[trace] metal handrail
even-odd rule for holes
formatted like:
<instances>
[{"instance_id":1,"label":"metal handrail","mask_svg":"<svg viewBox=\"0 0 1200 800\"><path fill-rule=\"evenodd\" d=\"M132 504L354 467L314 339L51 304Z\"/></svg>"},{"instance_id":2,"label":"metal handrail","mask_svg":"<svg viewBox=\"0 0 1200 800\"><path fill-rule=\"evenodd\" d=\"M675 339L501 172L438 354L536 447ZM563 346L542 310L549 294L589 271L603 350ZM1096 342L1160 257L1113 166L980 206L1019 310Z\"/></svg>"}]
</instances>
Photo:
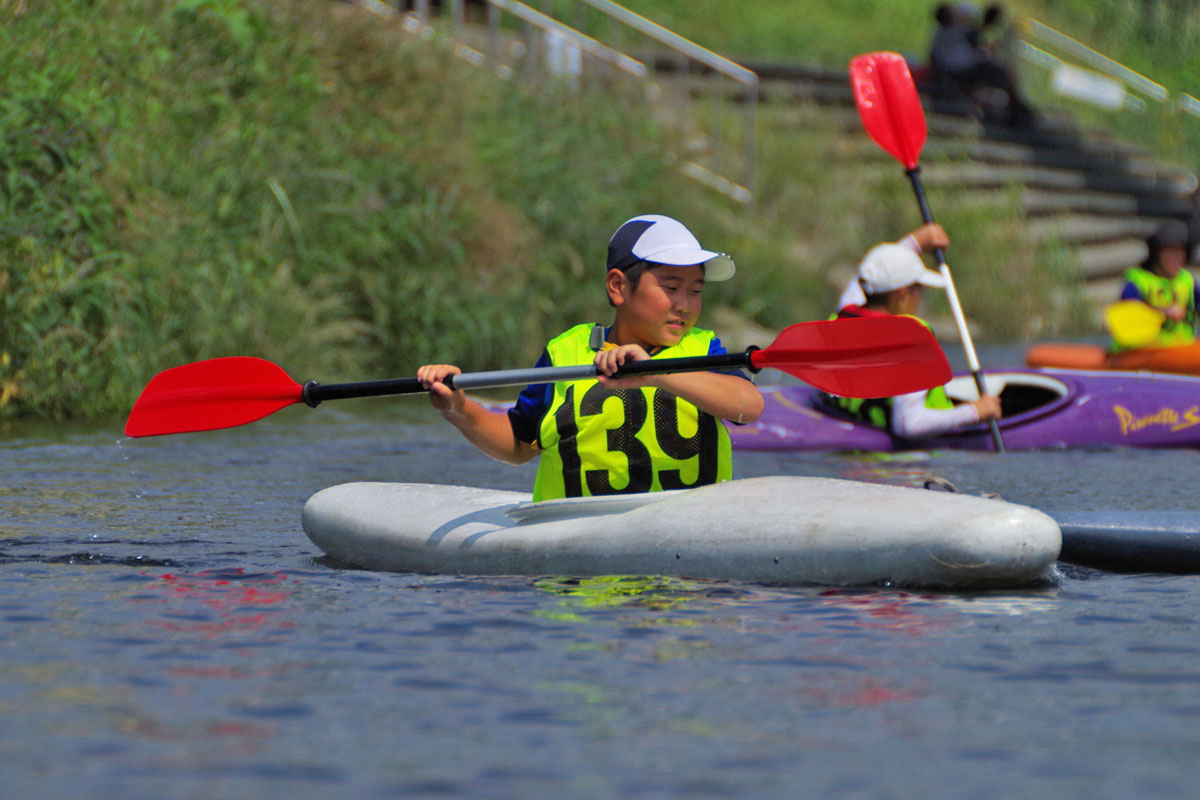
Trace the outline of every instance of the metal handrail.
<instances>
[{"instance_id":1,"label":"metal handrail","mask_svg":"<svg viewBox=\"0 0 1200 800\"><path fill-rule=\"evenodd\" d=\"M1182 110L1196 117L1200 117L1200 100L1193 96L1187 93L1181 93L1178 99L1178 104Z\"/></svg>"},{"instance_id":2,"label":"metal handrail","mask_svg":"<svg viewBox=\"0 0 1200 800\"><path fill-rule=\"evenodd\" d=\"M726 174L725 137L721 110L727 94L715 83L712 88L717 101L710 135L713 143L707 165L686 159L679 165L684 174L749 207L753 207L756 177L757 147L756 116L759 80L756 73L693 42L610 0L575 0L578 9L585 5L689 60L706 67L720 79L730 79L742 87L746 133L739 179ZM643 62L595 39L520 0L487 0L489 49L494 61L498 50L499 23L497 11L508 12L528 26L559 37L567 44L596 57L602 62L645 81L650 79L650 71ZM456 36L461 34L462 0L450 0Z\"/></svg>"},{"instance_id":3,"label":"metal handrail","mask_svg":"<svg viewBox=\"0 0 1200 800\"><path fill-rule=\"evenodd\" d=\"M693 42L610 0L581 0L586 4L635 29L649 37L745 85L752 86L758 84L758 77L756 73Z\"/></svg>"},{"instance_id":4,"label":"metal handrail","mask_svg":"<svg viewBox=\"0 0 1200 800\"><path fill-rule=\"evenodd\" d=\"M646 66L640 61L603 44L517 0L487 0L490 4L507 11L523 21L557 34L590 55L623 71L638 78L646 78L648 73Z\"/></svg>"},{"instance_id":5,"label":"metal handrail","mask_svg":"<svg viewBox=\"0 0 1200 800\"><path fill-rule=\"evenodd\" d=\"M1166 88L1120 63L1113 60L1082 43L1034 19L1025 19L1030 34L1049 44L1053 45L1095 68L1119 80L1125 84L1160 102L1168 99L1169 94Z\"/></svg>"},{"instance_id":6,"label":"metal handrail","mask_svg":"<svg viewBox=\"0 0 1200 800\"><path fill-rule=\"evenodd\" d=\"M759 77L754 71L701 46L610 0L576 0L689 59L707 67L719 75L729 78L745 87L745 116L746 136L743 175L740 183L722 174L725 170L722 163L723 134L719 106L714 119L712 135L716 145L713 168L689 160L680 165L684 174L752 208L756 189L757 141L757 106L759 95Z\"/></svg>"},{"instance_id":7,"label":"metal handrail","mask_svg":"<svg viewBox=\"0 0 1200 800\"><path fill-rule=\"evenodd\" d=\"M712 88L719 101L714 109L712 165L708 166L687 159L679 166L685 174L753 209L756 180L758 77L755 72L693 42L610 0L574 0L592 8L688 59L708 68L718 75L732 80L744 87L742 93L745 103L745 140L744 165L740 182L724 174L723 157L724 138L721 109L725 96L716 84ZM448 5L457 49L474 64L490 59L501 78L513 78L513 70L499 62L499 11L510 13L529 28L539 29L607 65L642 80L648 80L651 72L642 61L603 43L518 0L487 0L487 55L463 41L465 0L449 0ZM423 35L435 33L428 25L430 0L417 0L412 11L403 16ZM381 0L357 0L361 4L381 13L387 8L393 14L400 13Z\"/></svg>"},{"instance_id":8,"label":"metal handrail","mask_svg":"<svg viewBox=\"0 0 1200 800\"><path fill-rule=\"evenodd\" d=\"M1027 61L1051 72L1063 67L1073 67L1069 63L1026 41L1018 40L1018 54ZM1121 103L1125 109L1138 113L1146 113L1146 103L1142 99L1124 92L1124 85L1116 79L1098 76L1105 81L1110 81L1117 91L1122 92Z\"/></svg>"}]
</instances>

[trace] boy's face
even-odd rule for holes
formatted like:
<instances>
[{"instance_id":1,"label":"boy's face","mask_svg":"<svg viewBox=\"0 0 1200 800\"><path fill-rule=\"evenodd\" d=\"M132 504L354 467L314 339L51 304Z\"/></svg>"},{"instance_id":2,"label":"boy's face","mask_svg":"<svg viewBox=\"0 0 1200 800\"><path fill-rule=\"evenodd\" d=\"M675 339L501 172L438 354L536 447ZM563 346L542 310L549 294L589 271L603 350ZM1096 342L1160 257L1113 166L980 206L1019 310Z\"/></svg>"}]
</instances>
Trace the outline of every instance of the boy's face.
<instances>
[{"instance_id":1,"label":"boy's face","mask_svg":"<svg viewBox=\"0 0 1200 800\"><path fill-rule=\"evenodd\" d=\"M685 267L655 266L646 270L636 287L631 288L627 279L610 284L610 297L617 308L617 318L625 343L636 343L646 348L671 346L677 344L690 330L698 319L701 310L704 281L703 264Z\"/></svg>"}]
</instances>

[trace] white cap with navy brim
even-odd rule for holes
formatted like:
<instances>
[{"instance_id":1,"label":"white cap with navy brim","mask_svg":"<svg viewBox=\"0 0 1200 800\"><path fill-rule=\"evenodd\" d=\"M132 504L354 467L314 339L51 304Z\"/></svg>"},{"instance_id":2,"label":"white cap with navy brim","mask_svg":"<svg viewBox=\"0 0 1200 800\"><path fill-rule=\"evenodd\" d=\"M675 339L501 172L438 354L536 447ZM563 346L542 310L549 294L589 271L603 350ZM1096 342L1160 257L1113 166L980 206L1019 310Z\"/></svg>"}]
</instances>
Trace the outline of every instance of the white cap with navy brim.
<instances>
[{"instance_id":1,"label":"white cap with navy brim","mask_svg":"<svg viewBox=\"0 0 1200 800\"><path fill-rule=\"evenodd\" d=\"M701 264L705 265L705 280L722 281L731 278L735 272L734 261L726 254L704 250L694 235L679 221L663 215L640 215L624 222L609 241L607 269L627 270L640 261L669 266L689 266Z\"/></svg>"}]
</instances>

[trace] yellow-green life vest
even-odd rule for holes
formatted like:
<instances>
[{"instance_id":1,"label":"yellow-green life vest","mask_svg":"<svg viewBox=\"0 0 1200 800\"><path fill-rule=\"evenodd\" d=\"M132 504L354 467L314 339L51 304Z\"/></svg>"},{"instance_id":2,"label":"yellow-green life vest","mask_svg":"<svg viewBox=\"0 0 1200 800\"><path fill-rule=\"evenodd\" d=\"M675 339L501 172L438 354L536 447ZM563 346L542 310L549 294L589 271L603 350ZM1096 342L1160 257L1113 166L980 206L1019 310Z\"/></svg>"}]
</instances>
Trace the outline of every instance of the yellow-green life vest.
<instances>
[{"instance_id":1,"label":"yellow-green life vest","mask_svg":"<svg viewBox=\"0 0 1200 800\"><path fill-rule=\"evenodd\" d=\"M1164 321L1153 346L1169 346L1193 343L1196 337L1197 310L1195 306L1195 287L1193 275L1185 268L1173 279L1168 279L1144 268L1136 267L1127 270L1124 277L1136 287L1142 300L1155 309L1163 310L1175 304L1185 308L1185 318L1179 321L1168 319Z\"/></svg>"},{"instance_id":2,"label":"yellow-green life vest","mask_svg":"<svg viewBox=\"0 0 1200 800\"><path fill-rule=\"evenodd\" d=\"M893 398L848 398L822 392L822 399L827 404L854 418L859 419L875 427L890 430L892 414ZM924 406L930 409L952 409L954 404L945 391L944 386L936 386L926 391ZM928 329L929 325L923 319L913 316L919 322ZM833 315L830 319L837 319L839 315Z\"/></svg>"},{"instance_id":3,"label":"yellow-green life vest","mask_svg":"<svg viewBox=\"0 0 1200 800\"><path fill-rule=\"evenodd\" d=\"M844 413L868 423L875 427L890 430L891 425L893 397L868 399L856 398L846 398L826 393L825 400ZM955 406L941 385L927 391L924 404L927 409L950 409Z\"/></svg>"},{"instance_id":4,"label":"yellow-green life vest","mask_svg":"<svg viewBox=\"0 0 1200 800\"><path fill-rule=\"evenodd\" d=\"M595 378L554 383L554 397L541 423L539 433L540 458L533 494L533 500L631 493L686 488L729 480L732 476L732 453L730 436L722 422L672 393L649 387L616 390L605 388ZM596 352L588 345L593 324L582 324L572 328L550 341L546 350L554 367L592 363ZM694 328L678 343L655 354L652 358L670 358L707 355L714 332Z\"/></svg>"}]
</instances>

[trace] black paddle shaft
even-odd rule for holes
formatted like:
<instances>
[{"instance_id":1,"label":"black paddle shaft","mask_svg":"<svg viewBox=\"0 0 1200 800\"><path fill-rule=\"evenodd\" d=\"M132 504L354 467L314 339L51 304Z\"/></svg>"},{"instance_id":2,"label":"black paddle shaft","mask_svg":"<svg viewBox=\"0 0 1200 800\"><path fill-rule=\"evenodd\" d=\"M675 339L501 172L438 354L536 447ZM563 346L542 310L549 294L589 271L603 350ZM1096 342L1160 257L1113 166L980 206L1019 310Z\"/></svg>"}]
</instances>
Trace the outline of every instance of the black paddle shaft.
<instances>
[{"instance_id":1,"label":"black paddle shaft","mask_svg":"<svg viewBox=\"0 0 1200 800\"><path fill-rule=\"evenodd\" d=\"M576 366L535 368L455 374L443 382L451 389L482 389L595 378L598 373L594 363ZM627 377L638 375L676 373L743 368L757 373L759 369L752 365L750 354L759 348L752 346L744 352L664 359L649 359L624 363L613 377ZM303 387L301 399L312 408L327 400L423 393L427 391L417 378L404 378L375 381L322 385L316 381L308 381Z\"/></svg>"},{"instance_id":2,"label":"black paddle shaft","mask_svg":"<svg viewBox=\"0 0 1200 800\"><path fill-rule=\"evenodd\" d=\"M928 224L934 221L920 177L919 165L905 171L913 187L924 222ZM1005 452L1005 448L997 420L989 418L988 425L995 450L999 453ZM971 364L973 378L981 397L987 393L981 369ZM934 251L935 256L940 266L947 264L944 249L938 246ZM964 322L962 334L964 345L971 348L974 353Z\"/></svg>"},{"instance_id":3,"label":"black paddle shaft","mask_svg":"<svg viewBox=\"0 0 1200 800\"><path fill-rule=\"evenodd\" d=\"M933 223L934 221L920 177L920 166L911 169L907 169L906 173L913 187L923 220L927 224ZM946 263L944 249L938 246L934 251L935 257L939 263Z\"/></svg>"}]
</instances>

